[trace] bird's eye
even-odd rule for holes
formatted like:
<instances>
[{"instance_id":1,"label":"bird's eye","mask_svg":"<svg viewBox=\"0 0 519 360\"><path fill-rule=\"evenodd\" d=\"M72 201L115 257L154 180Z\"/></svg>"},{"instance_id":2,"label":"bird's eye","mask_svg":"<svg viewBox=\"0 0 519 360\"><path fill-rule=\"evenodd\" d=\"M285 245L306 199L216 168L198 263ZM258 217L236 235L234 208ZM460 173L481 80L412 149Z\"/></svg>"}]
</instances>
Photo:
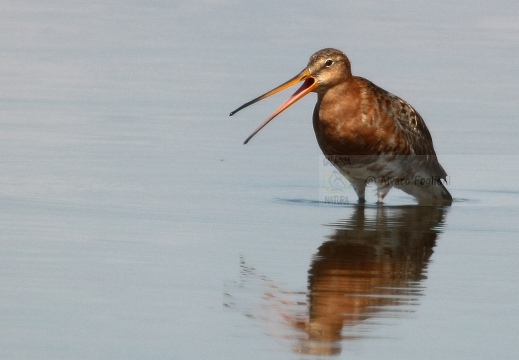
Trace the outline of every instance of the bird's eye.
<instances>
[{"instance_id":1,"label":"bird's eye","mask_svg":"<svg viewBox=\"0 0 519 360\"><path fill-rule=\"evenodd\" d=\"M325 62L325 66L328 67L330 67L333 63L334 62L330 59L329 59Z\"/></svg>"}]
</instances>

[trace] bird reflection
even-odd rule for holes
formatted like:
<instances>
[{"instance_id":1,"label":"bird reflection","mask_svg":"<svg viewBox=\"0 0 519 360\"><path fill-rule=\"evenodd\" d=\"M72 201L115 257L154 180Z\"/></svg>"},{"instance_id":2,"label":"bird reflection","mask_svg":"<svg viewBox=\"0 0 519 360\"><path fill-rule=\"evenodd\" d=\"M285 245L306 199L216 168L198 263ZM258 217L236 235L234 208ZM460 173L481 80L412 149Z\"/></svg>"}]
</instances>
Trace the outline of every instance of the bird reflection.
<instances>
[{"instance_id":1,"label":"bird reflection","mask_svg":"<svg viewBox=\"0 0 519 360\"><path fill-rule=\"evenodd\" d=\"M252 319L260 319L268 327L268 334L290 342L290 348L298 353L318 355L332 355L340 353L344 345L350 341L369 336L371 330L385 326L395 318L405 318L415 311L423 292L423 281L426 277L426 269L438 236L443 230L447 208L439 207L403 206L399 207L383 206L371 207L360 205L354 208L350 218L329 225L334 231L319 247L312 259L308 275L308 291L290 291L282 284L260 273L241 259L241 274L239 282L228 284L224 293L224 306L239 311ZM259 291L262 296L250 296L253 291Z\"/></svg>"},{"instance_id":2,"label":"bird reflection","mask_svg":"<svg viewBox=\"0 0 519 360\"><path fill-rule=\"evenodd\" d=\"M441 231L445 216L445 209L441 207L422 207L416 206L367 208L359 205L354 211L351 217L332 225L336 230L319 248L313 258L308 277L308 313L290 323L304 336L297 336L300 340L295 350L302 353L328 355L340 353L342 340L362 337L364 332L359 327L369 318L371 322L412 312L412 307L417 304L418 298L422 293L421 282L425 277L425 271L438 235Z\"/></svg>"}]
</instances>

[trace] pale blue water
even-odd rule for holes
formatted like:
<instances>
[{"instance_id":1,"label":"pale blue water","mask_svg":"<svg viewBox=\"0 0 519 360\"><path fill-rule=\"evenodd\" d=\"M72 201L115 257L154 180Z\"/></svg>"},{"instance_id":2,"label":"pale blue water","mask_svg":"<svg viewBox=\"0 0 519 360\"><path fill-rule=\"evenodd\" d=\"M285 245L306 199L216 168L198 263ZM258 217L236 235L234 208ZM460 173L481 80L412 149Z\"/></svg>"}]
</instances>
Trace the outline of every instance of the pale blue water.
<instances>
[{"instance_id":1,"label":"pale blue water","mask_svg":"<svg viewBox=\"0 0 519 360\"><path fill-rule=\"evenodd\" d=\"M446 1L382 4L375 2L286 3L273 5L249 2L64 2L7 1L0 5L0 244L0 357L8 359L128 359L327 358L303 353L335 353L334 358L512 359L519 356L517 344L519 256L518 122L519 48L518 4L480 1L464 5ZM433 135L440 161L450 175L449 189L457 201L442 213L421 212L408 195L392 190L383 209L377 208L373 189L365 209L357 208L353 191L345 194L352 204L337 206L319 203L323 188L320 177L321 155L315 141L310 119L315 97L309 96L280 116L244 147L242 142L289 94L278 95L229 118L229 111L297 74L314 51L331 46L345 50L356 73L409 101L421 113Z\"/></svg>"}]
</instances>

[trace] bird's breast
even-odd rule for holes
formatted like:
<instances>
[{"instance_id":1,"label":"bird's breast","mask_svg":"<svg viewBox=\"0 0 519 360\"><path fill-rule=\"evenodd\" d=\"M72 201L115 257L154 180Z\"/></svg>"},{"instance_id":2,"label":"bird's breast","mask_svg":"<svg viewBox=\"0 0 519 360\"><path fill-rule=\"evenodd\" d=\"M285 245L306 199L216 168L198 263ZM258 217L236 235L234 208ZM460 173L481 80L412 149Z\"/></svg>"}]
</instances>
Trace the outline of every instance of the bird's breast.
<instances>
[{"instance_id":1,"label":"bird's breast","mask_svg":"<svg viewBox=\"0 0 519 360\"><path fill-rule=\"evenodd\" d=\"M318 143L325 155L339 156L344 155L373 155L390 154L407 155L410 150L406 143L405 138L399 129L389 107L368 92L359 92L352 91L341 94L326 94L318 99L314 112L313 119L314 129Z\"/></svg>"}]
</instances>

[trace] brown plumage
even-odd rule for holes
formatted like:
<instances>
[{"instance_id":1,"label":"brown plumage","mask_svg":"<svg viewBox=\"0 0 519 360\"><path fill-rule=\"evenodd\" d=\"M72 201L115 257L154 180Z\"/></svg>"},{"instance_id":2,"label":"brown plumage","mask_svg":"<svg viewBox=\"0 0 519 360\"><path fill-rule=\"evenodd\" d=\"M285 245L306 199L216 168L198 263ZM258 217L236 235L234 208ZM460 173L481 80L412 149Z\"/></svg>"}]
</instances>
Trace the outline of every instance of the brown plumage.
<instances>
[{"instance_id":1,"label":"brown plumage","mask_svg":"<svg viewBox=\"0 0 519 360\"><path fill-rule=\"evenodd\" d=\"M363 78L352 75L350 62L344 53L338 50L327 48L319 51L312 55L305 69L292 79L259 97L254 99L235 110L230 115L252 104L304 80L303 85L245 140L245 144L271 120L294 103L310 92L316 92L318 97L313 116L314 129L318 143L324 154L351 183L359 198L359 202L365 202L365 184L372 183L377 184L378 199L380 203L391 188L396 187L414 196L422 204L435 204L450 205L453 199L441 181L446 179L446 172L438 162L430 133L420 115L410 104Z\"/></svg>"}]
</instances>

